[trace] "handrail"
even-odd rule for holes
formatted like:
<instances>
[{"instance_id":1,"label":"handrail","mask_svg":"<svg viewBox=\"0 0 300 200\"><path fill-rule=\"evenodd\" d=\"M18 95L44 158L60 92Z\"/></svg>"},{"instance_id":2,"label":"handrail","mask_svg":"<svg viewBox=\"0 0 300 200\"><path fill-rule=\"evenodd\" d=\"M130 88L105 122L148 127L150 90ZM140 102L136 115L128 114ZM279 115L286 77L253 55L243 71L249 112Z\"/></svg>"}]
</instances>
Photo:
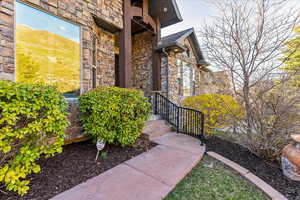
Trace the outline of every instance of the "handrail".
<instances>
[{"instance_id":1,"label":"handrail","mask_svg":"<svg viewBox=\"0 0 300 200\"><path fill-rule=\"evenodd\" d=\"M154 114L158 115L165 120L175 128L177 132L187 134L196 137L201 140L201 146L204 141L204 114L197 110L189 108L182 107L177 105L164 96L158 92L152 92L151 99L153 107Z\"/></svg>"}]
</instances>

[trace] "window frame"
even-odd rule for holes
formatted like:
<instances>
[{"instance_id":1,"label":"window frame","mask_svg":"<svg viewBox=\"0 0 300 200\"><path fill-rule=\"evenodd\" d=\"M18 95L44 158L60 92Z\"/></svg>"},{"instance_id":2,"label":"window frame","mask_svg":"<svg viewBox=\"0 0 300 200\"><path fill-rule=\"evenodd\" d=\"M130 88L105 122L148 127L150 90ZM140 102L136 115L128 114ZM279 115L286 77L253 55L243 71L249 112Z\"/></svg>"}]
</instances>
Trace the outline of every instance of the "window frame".
<instances>
[{"instance_id":1,"label":"window frame","mask_svg":"<svg viewBox=\"0 0 300 200\"><path fill-rule=\"evenodd\" d=\"M182 95L186 97L186 96L192 96L193 94L193 68L192 64L185 61L180 62L182 63ZM189 82L188 86L189 92L189 93L190 94L186 95L184 91L185 90L185 86L184 84L186 80L184 79L186 78L184 73L186 72L183 70L187 70L188 72L188 78L187 82ZM187 69L184 69L185 68Z\"/></svg>"},{"instance_id":2,"label":"window frame","mask_svg":"<svg viewBox=\"0 0 300 200\"><path fill-rule=\"evenodd\" d=\"M191 79L192 83L192 94L190 95L195 96L196 94L196 68L195 70L194 66L192 66L192 81Z\"/></svg>"},{"instance_id":3,"label":"window frame","mask_svg":"<svg viewBox=\"0 0 300 200\"><path fill-rule=\"evenodd\" d=\"M92 87L94 90L97 86L97 80L98 64L98 60L97 62L98 54L98 47L97 49L99 42L99 41L96 34L94 34L92 40L92 74L91 79L92 83Z\"/></svg>"}]
</instances>

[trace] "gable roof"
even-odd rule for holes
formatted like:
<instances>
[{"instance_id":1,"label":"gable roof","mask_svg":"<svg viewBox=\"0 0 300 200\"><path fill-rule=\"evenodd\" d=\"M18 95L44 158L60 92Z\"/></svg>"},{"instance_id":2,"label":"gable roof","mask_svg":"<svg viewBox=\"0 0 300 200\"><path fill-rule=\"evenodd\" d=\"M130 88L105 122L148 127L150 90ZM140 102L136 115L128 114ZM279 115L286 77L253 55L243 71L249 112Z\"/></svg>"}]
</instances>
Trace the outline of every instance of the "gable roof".
<instances>
[{"instance_id":1,"label":"gable roof","mask_svg":"<svg viewBox=\"0 0 300 200\"><path fill-rule=\"evenodd\" d=\"M176 23L183 21L182 17L179 10L176 0L150 0L150 5L149 3L150 9L150 14L153 16L158 16L160 20L161 24L162 29L163 28Z\"/></svg>"},{"instance_id":2,"label":"gable roof","mask_svg":"<svg viewBox=\"0 0 300 200\"><path fill-rule=\"evenodd\" d=\"M197 60L197 64L200 65L204 66L204 65L208 66L209 65L205 60L202 53L194 28L190 28L190 29L185 30L166 36L162 38L158 45L157 50L166 49L174 47L176 47L183 50L184 51L186 51L186 49L182 44L182 43L185 39L189 38L191 39L191 43L192 49Z\"/></svg>"}]
</instances>

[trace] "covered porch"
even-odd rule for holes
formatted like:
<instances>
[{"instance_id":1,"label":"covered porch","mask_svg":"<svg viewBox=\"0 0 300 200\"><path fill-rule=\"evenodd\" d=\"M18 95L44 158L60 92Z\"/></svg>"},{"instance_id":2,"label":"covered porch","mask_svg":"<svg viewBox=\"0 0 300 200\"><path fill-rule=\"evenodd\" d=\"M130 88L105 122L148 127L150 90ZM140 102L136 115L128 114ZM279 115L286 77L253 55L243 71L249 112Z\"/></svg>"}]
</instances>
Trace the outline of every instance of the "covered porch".
<instances>
[{"instance_id":1,"label":"covered porch","mask_svg":"<svg viewBox=\"0 0 300 200\"><path fill-rule=\"evenodd\" d=\"M160 53L155 50L161 39L161 28L182 21L176 2L173 0L154 1L150 0L124 0L123 16L124 26L120 33L118 42L119 50L119 54L115 57L119 60L116 60L116 85L120 87L141 89L145 91L161 91L161 60Z\"/></svg>"}]
</instances>

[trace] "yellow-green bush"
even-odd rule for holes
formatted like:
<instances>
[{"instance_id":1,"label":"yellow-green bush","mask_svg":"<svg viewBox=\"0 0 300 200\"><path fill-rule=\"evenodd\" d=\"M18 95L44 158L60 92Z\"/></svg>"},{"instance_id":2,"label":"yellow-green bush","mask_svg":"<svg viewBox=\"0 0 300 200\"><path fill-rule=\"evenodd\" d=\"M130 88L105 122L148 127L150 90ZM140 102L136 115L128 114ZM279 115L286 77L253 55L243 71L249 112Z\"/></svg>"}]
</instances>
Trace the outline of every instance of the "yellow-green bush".
<instances>
[{"instance_id":1,"label":"yellow-green bush","mask_svg":"<svg viewBox=\"0 0 300 200\"><path fill-rule=\"evenodd\" d=\"M26 177L31 173L37 173L41 170L40 167L36 162L42 154L48 157L61 152L65 134L64 131L68 124L67 119L67 113L65 112L67 105L62 95L53 87L34 84L28 84L16 83L8 81L0 81L0 183L6 185L7 190L17 192L21 195L25 194L29 189L28 185L30 181Z\"/></svg>"},{"instance_id":2,"label":"yellow-green bush","mask_svg":"<svg viewBox=\"0 0 300 200\"><path fill-rule=\"evenodd\" d=\"M215 128L223 128L232 125L235 120L240 120L244 115L243 109L236 101L232 96L216 94L204 94L206 95L194 96L185 98L183 102L183 106L197 110L203 112L205 116L205 134L212 134Z\"/></svg>"},{"instance_id":3,"label":"yellow-green bush","mask_svg":"<svg viewBox=\"0 0 300 200\"><path fill-rule=\"evenodd\" d=\"M88 92L80 97L79 101L80 103L80 110L82 114L81 120L82 120L85 133L93 135L96 140L100 139L108 143L117 143L123 146L133 144L140 135L145 122L150 114L151 108L149 101L140 90L103 86Z\"/></svg>"}]
</instances>

